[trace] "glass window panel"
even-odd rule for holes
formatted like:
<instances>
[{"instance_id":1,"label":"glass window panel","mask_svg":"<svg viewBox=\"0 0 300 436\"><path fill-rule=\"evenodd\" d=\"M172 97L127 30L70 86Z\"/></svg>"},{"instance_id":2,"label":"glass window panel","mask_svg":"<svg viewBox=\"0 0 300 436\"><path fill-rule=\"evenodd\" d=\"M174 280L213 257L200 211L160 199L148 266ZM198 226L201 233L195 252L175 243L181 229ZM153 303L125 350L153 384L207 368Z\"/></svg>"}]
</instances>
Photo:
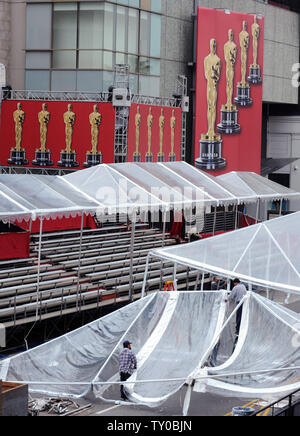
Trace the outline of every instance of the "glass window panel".
<instances>
[{"instance_id":1,"label":"glass window panel","mask_svg":"<svg viewBox=\"0 0 300 436\"><path fill-rule=\"evenodd\" d=\"M50 51L49 53L45 52L27 52L26 55L26 68L36 68L49 69L50 67L51 60Z\"/></svg>"},{"instance_id":2,"label":"glass window panel","mask_svg":"<svg viewBox=\"0 0 300 436\"><path fill-rule=\"evenodd\" d=\"M149 45L150 25L150 14L142 11L140 15L140 54L146 56L148 56L150 51Z\"/></svg>"},{"instance_id":3,"label":"glass window panel","mask_svg":"<svg viewBox=\"0 0 300 436\"><path fill-rule=\"evenodd\" d=\"M156 57L160 57L161 49L161 16L155 14L151 14L151 33L150 52L150 56Z\"/></svg>"},{"instance_id":4,"label":"glass window panel","mask_svg":"<svg viewBox=\"0 0 300 436\"><path fill-rule=\"evenodd\" d=\"M139 72L143 74L149 74L150 72L150 60L149 58L145 58L141 57L139 61Z\"/></svg>"},{"instance_id":5,"label":"glass window panel","mask_svg":"<svg viewBox=\"0 0 300 436\"><path fill-rule=\"evenodd\" d=\"M150 74L153 75L160 75L160 60L156 59L150 59Z\"/></svg>"},{"instance_id":6,"label":"glass window panel","mask_svg":"<svg viewBox=\"0 0 300 436\"><path fill-rule=\"evenodd\" d=\"M129 82L130 90L133 92L131 93L137 94L138 92L138 75L134 75L130 74L129 77Z\"/></svg>"},{"instance_id":7,"label":"glass window panel","mask_svg":"<svg viewBox=\"0 0 300 436\"><path fill-rule=\"evenodd\" d=\"M155 12L161 12L161 0L151 0L151 10Z\"/></svg>"},{"instance_id":8,"label":"glass window panel","mask_svg":"<svg viewBox=\"0 0 300 436\"><path fill-rule=\"evenodd\" d=\"M51 78L51 90L54 91L75 91L76 89L76 71L52 71Z\"/></svg>"},{"instance_id":9,"label":"glass window panel","mask_svg":"<svg viewBox=\"0 0 300 436\"><path fill-rule=\"evenodd\" d=\"M128 51L129 53L138 54L138 20L139 20L138 16L138 12L137 10L129 9L128 14Z\"/></svg>"},{"instance_id":10,"label":"glass window panel","mask_svg":"<svg viewBox=\"0 0 300 436\"><path fill-rule=\"evenodd\" d=\"M69 68L76 68L76 51L62 50L60 51L55 51L53 52L52 65L53 68L64 68L62 69Z\"/></svg>"},{"instance_id":11,"label":"glass window panel","mask_svg":"<svg viewBox=\"0 0 300 436\"><path fill-rule=\"evenodd\" d=\"M78 68L102 69L103 67L103 52L101 51L97 51L87 50L81 51L80 49L79 54Z\"/></svg>"},{"instance_id":12,"label":"glass window panel","mask_svg":"<svg viewBox=\"0 0 300 436\"><path fill-rule=\"evenodd\" d=\"M126 55L123 53L116 53L115 56L116 61L115 59L116 64L126 64Z\"/></svg>"},{"instance_id":13,"label":"glass window panel","mask_svg":"<svg viewBox=\"0 0 300 436\"><path fill-rule=\"evenodd\" d=\"M103 48L103 39L104 17L104 8L103 3L87 3L80 3L79 20L79 48L95 49L99 49Z\"/></svg>"},{"instance_id":14,"label":"glass window panel","mask_svg":"<svg viewBox=\"0 0 300 436\"><path fill-rule=\"evenodd\" d=\"M114 79L114 77L113 72L111 72L103 71L103 91L106 92L107 92L109 88L113 85Z\"/></svg>"},{"instance_id":15,"label":"glass window panel","mask_svg":"<svg viewBox=\"0 0 300 436\"><path fill-rule=\"evenodd\" d=\"M143 95L151 96L155 97L159 97L160 93L160 78L158 77L144 76L140 75L139 78L139 93Z\"/></svg>"},{"instance_id":16,"label":"glass window panel","mask_svg":"<svg viewBox=\"0 0 300 436\"><path fill-rule=\"evenodd\" d=\"M50 88L50 75L49 71L37 70L36 71L32 70L33 71L26 71L26 75L25 84L26 90L33 90L48 91Z\"/></svg>"},{"instance_id":17,"label":"glass window panel","mask_svg":"<svg viewBox=\"0 0 300 436\"><path fill-rule=\"evenodd\" d=\"M129 4L128 2L129 6L130 6L139 8L140 6L140 1L138 0L129 0Z\"/></svg>"},{"instance_id":18,"label":"glass window panel","mask_svg":"<svg viewBox=\"0 0 300 436\"><path fill-rule=\"evenodd\" d=\"M114 23L114 10L115 6L110 4L105 3L104 8L105 9L104 14L104 49L112 50L113 48Z\"/></svg>"},{"instance_id":19,"label":"glass window panel","mask_svg":"<svg viewBox=\"0 0 300 436\"><path fill-rule=\"evenodd\" d=\"M76 3L55 3L53 13L53 49L69 49L76 48L77 42L77 7Z\"/></svg>"},{"instance_id":20,"label":"glass window panel","mask_svg":"<svg viewBox=\"0 0 300 436\"><path fill-rule=\"evenodd\" d=\"M121 6L117 6L116 25L116 50L119 51L125 52L126 50L126 8L125 8Z\"/></svg>"},{"instance_id":21,"label":"glass window panel","mask_svg":"<svg viewBox=\"0 0 300 436\"><path fill-rule=\"evenodd\" d=\"M138 56L128 55L128 59L129 71L132 73L138 73L139 71L139 58L137 57Z\"/></svg>"},{"instance_id":22,"label":"glass window panel","mask_svg":"<svg viewBox=\"0 0 300 436\"><path fill-rule=\"evenodd\" d=\"M51 49L51 21L52 13L51 4L27 4L26 15L26 49Z\"/></svg>"},{"instance_id":23,"label":"glass window panel","mask_svg":"<svg viewBox=\"0 0 300 436\"><path fill-rule=\"evenodd\" d=\"M104 52L103 55L103 67L104 69L108 69L112 70L113 68L113 53L109 52Z\"/></svg>"},{"instance_id":24,"label":"glass window panel","mask_svg":"<svg viewBox=\"0 0 300 436\"><path fill-rule=\"evenodd\" d=\"M88 92L101 92L102 90L102 84L103 80L101 71L78 71L77 74L77 91Z\"/></svg>"}]
</instances>

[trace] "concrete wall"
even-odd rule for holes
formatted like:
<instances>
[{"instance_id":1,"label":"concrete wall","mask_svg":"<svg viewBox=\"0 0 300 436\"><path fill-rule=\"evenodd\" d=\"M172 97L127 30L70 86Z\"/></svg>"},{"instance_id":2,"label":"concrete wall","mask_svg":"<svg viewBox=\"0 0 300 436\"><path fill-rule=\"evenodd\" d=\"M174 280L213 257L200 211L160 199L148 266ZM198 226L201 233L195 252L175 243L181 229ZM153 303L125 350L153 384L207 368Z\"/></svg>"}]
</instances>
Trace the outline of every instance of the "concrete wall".
<instances>
[{"instance_id":1,"label":"concrete wall","mask_svg":"<svg viewBox=\"0 0 300 436\"><path fill-rule=\"evenodd\" d=\"M10 50L11 28L11 6L9 3L1 2L0 5L0 30L1 28L0 35L0 63L5 64L6 69L8 75L9 60Z\"/></svg>"},{"instance_id":2,"label":"concrete wall","mask_svg":"<svg viewBox=\"0 0 300 436\"><path fill-rule=\"evenodd\" d=\"M280 169L277 173L290 174L290 188L300 192L300 116L274 117L269 118L268 133L267 157L271 158L297 158L295 162ZM290 202L290 210L300 210L300 200Z\"/></svg>"}]
</instances>

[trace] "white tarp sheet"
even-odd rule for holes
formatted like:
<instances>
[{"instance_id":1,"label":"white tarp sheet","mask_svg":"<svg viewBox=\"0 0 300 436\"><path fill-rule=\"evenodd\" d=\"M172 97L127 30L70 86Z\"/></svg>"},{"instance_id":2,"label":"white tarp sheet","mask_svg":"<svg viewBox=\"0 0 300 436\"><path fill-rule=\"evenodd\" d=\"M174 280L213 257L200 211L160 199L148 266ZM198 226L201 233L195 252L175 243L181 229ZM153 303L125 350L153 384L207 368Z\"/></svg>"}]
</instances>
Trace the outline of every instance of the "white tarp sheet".
<instances>
[{"instance_id":1,"label":"white tarp sheet","mask_svg":"<svg viewBox=\"0 0 300 436\"><path fill-rule=\"evenodd\" d=\"M177 245L169 248L164 248L151 251L150 256L156 257L222 276L233 278L237 276L243 281L268 288L295 293L300 293L300 212L292 214L228 233L188 244Z\"/></svg>"},{"instance_id":2,"label":"white tarp sheet","mask_svg":"<svg viewBox=\"0 0 300 436\"><path fill-rule=\"evenodd\" d=\"M228 335L227 328L234 311L228 319L228 304L225 292L210 292L185 291L179 292L159 292L142 299L68 334L33 349L0 362L0 375L3 380L29 383L30 391L51 395L78 397L92 395L110 401L117 401L109 387L119 381L118 356L125 338L131 342L138 361L137 370L126 383L126 390L132 402L153 407L165 401L187 382L195 381L194 390L202 392L214 392L222 395L255 397L264 399L284 394L300 387L300 364L299 341L300 335L300 315L249 291L245 299L239 340L233 353L233 337L228 347ZM221 349L222 355L221 364L218 355ZM212 354L216 363L212 367Z\"/></svg>"}]
</instances>

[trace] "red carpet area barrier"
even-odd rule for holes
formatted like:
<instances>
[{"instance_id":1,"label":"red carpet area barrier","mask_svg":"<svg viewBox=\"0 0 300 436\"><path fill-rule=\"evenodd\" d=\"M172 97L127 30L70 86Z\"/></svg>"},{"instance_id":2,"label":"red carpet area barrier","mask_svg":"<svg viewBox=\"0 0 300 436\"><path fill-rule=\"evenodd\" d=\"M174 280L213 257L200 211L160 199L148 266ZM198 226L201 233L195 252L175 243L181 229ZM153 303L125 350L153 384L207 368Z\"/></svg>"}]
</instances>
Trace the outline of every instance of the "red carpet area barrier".
<instances>
[{"instance_id":1,"label":"red carpet area barrier","mask_svg":"<svg viewBox=\"0 0 300 436\"><path fill-rule=\"evenodd\" d=\"M26 231L13 225L6 225L1 222L0 229L0 260L8 259L23 258L28 258L30 254L30 235L29 231Z\"/></svg>"}]
</instances>

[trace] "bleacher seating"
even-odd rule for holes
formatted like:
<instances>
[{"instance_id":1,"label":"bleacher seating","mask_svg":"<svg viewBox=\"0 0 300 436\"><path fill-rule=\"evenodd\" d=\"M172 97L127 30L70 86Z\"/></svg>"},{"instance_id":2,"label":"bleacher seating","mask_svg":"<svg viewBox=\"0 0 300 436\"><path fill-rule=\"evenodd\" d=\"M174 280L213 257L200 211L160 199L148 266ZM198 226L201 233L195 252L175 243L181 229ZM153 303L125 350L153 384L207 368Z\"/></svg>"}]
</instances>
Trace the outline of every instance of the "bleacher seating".
<instances>
[{"instance_id":1,"label":"bleacher seating","mask_svg":"<svg viewBox=\"0 0 300 436\"><path fill-rule=\"evenodd\" d=\"M148 252L153 248L175 244L175 240L167 233L164 237L160 230L148 228L143 224L137 224L135 234L131 262L131 230L125 225L112 225L95 229L84 229L80 239L80 230L71 230L50 232L42 235L41 246L40 273L38 278L38 268L39 234L31 235L31 257L27 259L15 259L0 262L0 322L9 327L28 323L37 319L42 320L110 304L115 301L119 302L128 301L131 286L133 299L139 298L142 288L146 261ZM161 262L157 260L151 260L149 267L149 272L146 292L162 289L164 280L171 280L173 276L173 268L171 264L165 263L162 268ZM177 273L178 289L183 289L194 284L196 277L196 272L190 272L188 276L185 268L179 267Z\"/></svg>"}]
</instances>

